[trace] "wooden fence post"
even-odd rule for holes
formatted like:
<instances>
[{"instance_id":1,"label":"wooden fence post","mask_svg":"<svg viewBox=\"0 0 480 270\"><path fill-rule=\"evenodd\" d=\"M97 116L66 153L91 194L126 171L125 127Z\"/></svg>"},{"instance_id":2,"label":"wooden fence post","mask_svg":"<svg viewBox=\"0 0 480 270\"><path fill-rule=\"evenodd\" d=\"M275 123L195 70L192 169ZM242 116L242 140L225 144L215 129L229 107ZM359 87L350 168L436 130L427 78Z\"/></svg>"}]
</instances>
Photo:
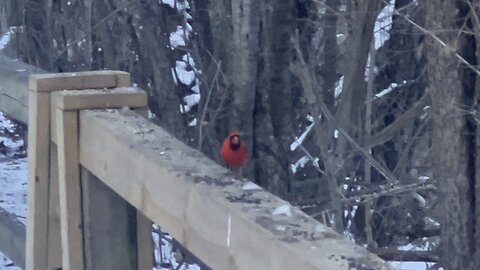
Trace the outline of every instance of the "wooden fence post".
<instances>
[{"instance_id":1,"label":"wooden fence post","mask_svg":"<svg viewBox=\"0 0 480 270\"><path fill-rule=\"evenodd\" d=\"M57 137L59 153L60 184L67 175L67 171L71 171L70 181L74 178L75 186L67 186L60 190L61 203L65 198L71 198L73 203L70 207L66 207L64 217L68 212L71 222L66 219L63 223L72 223L61 230L70 230L65 233L67 237L71 235L73 242L68 241L63 245L70 247L73 254L78 254L77 239L85 239L85 251L89 257L85 259L85 268L90 269L115 269L120 266L124 269L148 269L152 267L151 223L141 214L129 214L134 208L121 200L109 189L102 188L102 184L86 171L82 173L82 184L76 177L80 177L78 157L78 111L88 109L130 107L144 112L147 100L145 92L131 88L118 88L110 91L100 90L66 91L55 92L51 98L57 108ZM79 205L83 196L83 211L85 219L83 225L85 235L82 235L82 231L76 231L76 224L81 221L71 213L80 213L82 209L77 209L75 205ZM130 225L132 216L135 220L134 224L136 240L133 244L124 241L129 241ZM61 143L68 138L70 147L66 147ZM129 246L137 246L133 257ZM76 159L72 163L78 166L68 166L70 159ZM64 255L64 269L67 258ZM77 192L76 189L82 186L82 190ZM69 121L65 121L65 117L69 117ZM70 200L65 200L67 206ZM61 170L65 164L65 171ZM72 130L76 128L76 134ZM73 146L73 141L77 142Z\"/></svg>"},{"instance_id":2,"label":"wooden fence post","mask_svg":"<svg viewBox=\"0 0 480 270\"><path fill-rule=\"evenodd\" d=\"M50 155L50 92L38 92L36 87L30 87L29 100L29 121L28 138L29 142L28 157L28 190L27 205L28 211L27 215L26 266L26 270L43 269L47 269L47 255L49 250L48 243L48 218L49 216L48 205L50 178L49 180Z\"/></svg>"},{"instance_id":3,"label":"wooden fence post","mask_svg":"<svg viewBox=\"0 0 480 270\"><path fill-rule=\"evenodd\" d=\"M80 171L78 141L79 137L78 132L78 111L63 111L57 108L56 112L57 140L58 151L59 179L60 219L62 242L62 258L64 270L84 270L82 216Z\"/></svg>"},{"instance_id":4,"label":"wooden fence post","mask_svg":"<svg viewBox=\"0 0 480 270\"><path fill-rule=\"evenodd\" d=\"M78 248L74 248L77 238L84 239L84 250L89 257L85 258L83 267L87 269L116 269L118 265L123 269L151 269L153 259L145 260L153 257L153 249L149 241L145 242L137 240L132 244L130 233L135 238L149 234L151 240L151 227L141 216L135 214L136 210L131 206L124 202L125 207L121 207L118 196L108 189L102 189L100 184L96 182L94 177L84 171L80 179L78 156L78 152L61 148L61 142L66 139L60 118L72 113L76 115L69 120L62 123L77 123L68 125L71 130L75 125L76 134L66 136L76 138L78 147L78 110L109 108L118 108L126 106L139 110L145 110L147 101L146 92L133 88L117 88L110 90L97 90L93 89L80 91L62 91L53 93L52 100L57 108L57 138L59 149L59 160L64 162L68 160L67 156L75 153L77 166L66 170L65 174L69 170L75 175L79 177L79 181L74 181L76 186L64 189L67 198L72 198L74 203L66 210L74 226L78 221L71 212L81 212L74 207L80 203L83 196L83 229L78 232L70 226L65 227L71 232L64 235L72 235L73 242L63 244L72 248L71 253L78 254ZM62 162L59 162L60 182L62 184ZM78 269L76 268L65 268L66 259L64 255L64 269ZM81 192L74 191L81 185ZM63 195L60 189L60 197L62 202ZM130 247L136 247L133 252ZM62 154L66 159L62 160ZM131 231L132 227L137 231Z\"/></svg>"},{"instance_id":5,"label":"wooden fence post","mask_svg":"<svg viewBox=\"0 0 480 270\"><path fill-rule=\"evenodd\" d=\"M138 270L150 270L154 261L153 254L153 241L151 232L152 230L152 221L147 218L147 217L138 210L136 212L137 245L138 251L137 250L138 258ZM144 117L148 119L148 108L146 103L144 107L139 107L134 109L135 112Z\"/></svg>"},{"instance_id":6,"label":"wooden fence post","mask_svg":"<svg viewBox=\"0 0 480 270\"><path fill-rule=\"evenodd\" d=\"M143 91L130 88L118 88L130 86L130 77L128 73L116 71L95 71L89 72L34 75L30 77L29 136L29 178L27 244L27 269L85 269L84 229L91 229L83 223L83 208L87 206L82 204L82 188L88 188L88 184L82 186L78 154L78 111L84 109L115 108L129 106L145 114L147 106L146 95ZM135 214L136 210L130 206L133 215L136 233L132 232L137 238L135 254L135 269L151 269L153 258L153 248L151 242L151 222L142 215ZM112 193L102 194L108 202ZM108 92L106 88L117 88ZM112 227L116 224L106 223Z\"/></svg>"},{"instance_id":7,"label":"wooden fence post","mask_svg":"<svg viewBox=\"0 0 480 270\"><path fill-rule=\"evenodd\" d=\"M131 236L136 236L135 219L136 209L117 194L86 169L82 168L82 195L84 202L84 226L85 248L85 269L93 270L114 269L126 269L124 270L139 269L137 266L141 259L136 250L138 240ZM150 262L149 268L152 269L152 263Z\"/></svg>"},{"instance_id":8,"label":"wooden fence post","mask_svg":"<svg viewBox=\"0 0 480 270\"><path fill-rule=\"evenodd\" d=\"M58 158L57 145L50 143L50 177L48 211L49 216L48 219L48 240L47 269L51 270L52 269L56 270L62 268L62 259L60 219L59 190L58 167Z\"/></svg>"}]
</instances>

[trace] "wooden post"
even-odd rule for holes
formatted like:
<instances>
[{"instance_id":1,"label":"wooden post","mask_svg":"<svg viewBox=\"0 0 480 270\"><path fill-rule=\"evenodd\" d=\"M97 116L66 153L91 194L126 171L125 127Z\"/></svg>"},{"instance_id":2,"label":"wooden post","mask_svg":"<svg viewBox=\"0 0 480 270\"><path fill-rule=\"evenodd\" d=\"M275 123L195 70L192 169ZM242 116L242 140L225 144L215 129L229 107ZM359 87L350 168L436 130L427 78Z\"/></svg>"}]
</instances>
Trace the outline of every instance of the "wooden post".
<instances>
[{"instance_id":1,"label":"wooden post","mask_svg":"<svg viewBox=\"0 0 480 270\"><path fill-rule=\"evenodd\" d=\"M136 210L136 227L137 245L137 249L138 265L135 269L144 270L151 270L154 263L153 252L152 225L152 221L145 216L138 210Z\"/></svg>"},{"instance_id":2,"label":"wooden post","mask_svg":"<svg viewBox=\"0 0 480 270\"><path fill-rule=\"evenodd\" d=\"M46 92L38 92L34 90L29 93L29 121L28 138L29 142L28 157L28 188L27 207L28 211L27 216L26 263L26 270L43 269L47 269L47 260L48 244L47 240L48 234L48 221L49 213L48 209L49 187L49 179L50 121L50 93Z\"/></svg>"},{"instance_id":3,"label":"wooden post","mask_svg":"<svg viewBox=\"0 0 480 270\"><path fill-rule=\"evenodd\" d=\"M57 137L58 155L59 179L60 217L62 243L63 270L84 270L83 242L82 217L80 174L78 140L78 111L64 111L58 108L56 112Z\"/></svg>"},{"instance_id":4,"label":"wooden post","mask_svg":"<svg viewBox=\"0 0 480 270\"><path fill-rule=\"evenodd\" d=\"M62 269L62 260L60 218L59 193L58 166L58 159L57 146L51 142L50 147L50 180L49 203L48 210L49 208L48 231L48 242L49 248L47 264L47 269Z\"/></svg>"},{"instance_id":5,"label":"wooden post","mask_svg":"<svg viewBox=\"0 0 480 270\"><path fill-rule=\"evenodd\" d=\"M102 188L102 184L86 171L80 174L80 165L78 159L78 114L78 110L109 108L119 108L125 106L145 112L147 101L146 93L133 87L124 87L105 90L98 90L92 89L79 91L75 90L67 91L60 91L53 93L51 101L56 108L56 118L52 125L56 126L56 134L52 136L53 140L57 141L59 162L60 199L61 215L63 256L63 269L151 269L153 265L153 247L151 239L151 222L109 189Z\"/></svg>"},{"instance_id":6,"label":"wooden post","mask_svg":"<svg viewBox=\"0 0 480 270\"><path fill-rule=\"evenodd\" d=\"M137 214L136 215L137 244L138 252L137 250L138 258L138 270L150 270L154 261L153 250L154 250L153 246L152 231L152 221L143 214L138 210L136 210ZM133 110L144 118L148 118L148 106L139 107Z\"/></svg>"},{"instance_id":7,"label":"wooden post","mask_svg":"<svg viewBox=\"0 0 480 270\"><path fill-rule=\"evenodd\" d=\"M127 72L115 71L98 71L92 72L33 75L29 77L29 125L28 134L29 156L27 232L26 249L26 269L57 269L62 267L61 253L68 257L66 253L69 249L60 246L60 219L59 208L63 208L62 212L66 214L69 202L74 207L81 209L81 205L74 206L78 198L59 197L59 191L65 193L69 190L75 190L75 186L70 182L58 182L58 170L65 170L63 178L67 177L68 167L72 167L70 158L59 152L57 157L62 157L62 168L58 168L56 150L56 146L51 143L51 139L56 141L58 129L73 124L69 121L74 118L71 113L58 117L60 126L57 130L56 107L51 107L51 92L65 90L80 90L90 88L98 88L102 89L120 87L126 87L130 85L130 76ZM77 240L66 241L80 242L80 253L75 254L75 258L69 258L73 263L82 269L83 240L77 235ZM65 223L76 223L81 221L81 213L76 217L68 217L64 215L61 220ZM74 239L74 229L63 224L64 237ZM65 148L75 144L68 138L60 143ZM144 101L135 101L143 107L146 103L146 96ZM62 269L69 268L67 263ZM75 132L79 131L75 123ZM108 103L103 107L109 107ZM76 142L78 146L78 137Z\"/></svg>"},{"instance_id":8,"label":"wooden post","mask_svg":"<svg viewBox=\"0 0 480 270\"><path fill-rule=\"evenodd\" d=\"M136 235L135 222L136 209L127 202L87 170L82 168L81 172L84 219L85 255L85 269L93 270L114 269L121 269L130 270L137 269L137 264L141 258L137 258L136 242L134 237L130 237ZM150 261L150 270L153 264Z\"/></svg>"}]
</instances>

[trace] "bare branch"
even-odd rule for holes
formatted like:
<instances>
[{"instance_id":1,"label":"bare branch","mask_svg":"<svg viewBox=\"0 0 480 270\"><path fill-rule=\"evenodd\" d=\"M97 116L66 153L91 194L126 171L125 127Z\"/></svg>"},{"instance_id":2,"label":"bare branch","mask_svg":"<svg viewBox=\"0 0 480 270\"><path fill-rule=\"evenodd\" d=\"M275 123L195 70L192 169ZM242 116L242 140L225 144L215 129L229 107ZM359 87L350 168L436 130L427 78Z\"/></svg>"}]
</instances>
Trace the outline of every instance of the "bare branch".
<instances>
[{"instance_id":1,"label":"bare branch","mask_svg":"<svg viewBox=\"0 0 480 270\"><path fill-rule=\"evenodd\" d=\"M330 125L336 129L353 147L363 155L374 168L390 182L398 182L397 178L386 168L381 164L365 149L350 136L343 128L339 127L333 115L321 98L315 94L320 92L318 89L319 85L313 81L315 76L308 67L303 57L300 47L297 34L297 38L291 38L298 56L298 61L291 64L290 68L293 74L299 78L305 92L306 98L311 105L319 108L321 112L325 115Z\"/></svg>"},{"instance_id":2,"label":"bare branch","mask_svg":"<svg viewBox=\"0 0 480 270\"><path fill-rule=\"evenodd\" d=\"M406 261L429 262L439 262L439 255L434 251L427 251L405 250L399 250L395 248L387 248L385 249L380 249L370 250L381 258L388 261Z\"/></svg>"},{"instance_id":3,"label":"bare branch","mask_svg":"<svg viewBox=\"0 0 480 270\"><path fill-rule=\"evenodd\" d=\"M363 144L363 148L371 148L377 145L384 143L390 139L391 139L393 135L401 129L404 128L407 123L411 123L411 121L420 115L424 110L425 106L430 105L430 97L428 93L425 93L413 106L399 117L393 122L380 131L376 133L366 140Z\"/></svg>"},{"instance_id":4,"label":"bare branch","mask_svg":"<svg viewBox=\"0 0 480 270\"><path fill-rule=\"evenodd\" d=\"M432 32L426 29L415 22L408 17L396 10L394 10L393 13L394 14L401 17L411 24L416 28L426 35L430 37L443 48L444 48L446 52L451 54L456 58L462 63L466 65L468 67L478 75L480 76L480 70L471 64L463 57L457 52L456 53L456 49L449 45ZM386 2L387 4L387 1L383 1Z\"/></svg>"}]
</instances>

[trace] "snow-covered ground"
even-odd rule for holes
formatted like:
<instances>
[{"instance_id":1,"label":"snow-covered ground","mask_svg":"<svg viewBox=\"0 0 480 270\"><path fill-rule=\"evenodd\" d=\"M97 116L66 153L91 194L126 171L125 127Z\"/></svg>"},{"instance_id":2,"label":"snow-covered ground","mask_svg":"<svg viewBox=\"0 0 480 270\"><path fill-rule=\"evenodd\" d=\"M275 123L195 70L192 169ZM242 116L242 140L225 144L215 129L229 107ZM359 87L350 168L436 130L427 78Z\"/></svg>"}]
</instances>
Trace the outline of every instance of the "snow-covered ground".
<instances>
[{"instance_id":1,"label":"snow-covered ground","mask_svg":"<svg viewBox=\"0 0 480 270\"><path fill-rule=\"evenodd\" d=\"M27 168L27 159L24 157L18 159L18 151L23 145L23 140L16 131L16 126L0 112L0 207L18 216L21 221L25 222L26 212Z\"/></svg>"},{"instance_id":2,"label":"snow-covered ground","mask_svg":"<svg viewBox=\"0 0 480 270\"><path fill-rule=\"evenodd\" d=\"M20 158L22 159L0 160L0 207L4 208L7 211L15 214L19 219L21 221L25 222L26 212L26 195L27 165L26 158Z\"/></svg>"},{"instance_id":3,"label":"snow-covered ground","mask_svg":"<svg viewBox=\"0 0 480 270\"><path fill-rule=\"evenodd\" d=\"M21 270L21 268L14 266L11 260L4 256L4 254L0 252L0 270Z\"/></svg>"},{"instance_id":4,"label":"snow-covered ground","mask_svg":"<svg viewBox=\"0 0 480 270\"><path fill-rule=\"evenodd\" d=\"M26 157L18 158L18 150L23 145L23 141L17 133L15 124L9 120L0 111L0 207L4 208L5 210L15 214L19 220L25 222L26 212L26 198L27 164ZM6 257L0 251L0 270L20 270L20 268L13 266L12 261Z\"/></svg>"}]
</instances>

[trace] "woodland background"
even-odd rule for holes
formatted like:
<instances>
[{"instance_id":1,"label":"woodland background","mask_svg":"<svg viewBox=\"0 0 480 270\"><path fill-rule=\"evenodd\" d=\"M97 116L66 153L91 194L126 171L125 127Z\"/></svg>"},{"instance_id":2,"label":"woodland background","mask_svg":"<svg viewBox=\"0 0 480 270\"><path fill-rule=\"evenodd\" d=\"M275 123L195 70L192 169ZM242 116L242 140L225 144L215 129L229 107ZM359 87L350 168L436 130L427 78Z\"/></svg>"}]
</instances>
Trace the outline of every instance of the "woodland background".
<instances>
[{"instance_id":1,"label":"woodland background","mask_svg":"<svg viewBox=\"0 0 480 270\"><path fill-rule=\"evenodd\" d=\"M0 2L0 31L12 39L1 52L53 72L65 72L102 69L118 69L130 72L137 85L148 92L152 119L180 139L221 163L218 151L221 142L232 127L243 130L251 158L244 173L262 186L285 199L386 259L430 262L429 269L480 269L480 188L480 159L476 157L480 149L479 113L478 44L480 37L479 2L474 0L225 0L70 0L5 0Z\"/></svg>"}]
</instances>

